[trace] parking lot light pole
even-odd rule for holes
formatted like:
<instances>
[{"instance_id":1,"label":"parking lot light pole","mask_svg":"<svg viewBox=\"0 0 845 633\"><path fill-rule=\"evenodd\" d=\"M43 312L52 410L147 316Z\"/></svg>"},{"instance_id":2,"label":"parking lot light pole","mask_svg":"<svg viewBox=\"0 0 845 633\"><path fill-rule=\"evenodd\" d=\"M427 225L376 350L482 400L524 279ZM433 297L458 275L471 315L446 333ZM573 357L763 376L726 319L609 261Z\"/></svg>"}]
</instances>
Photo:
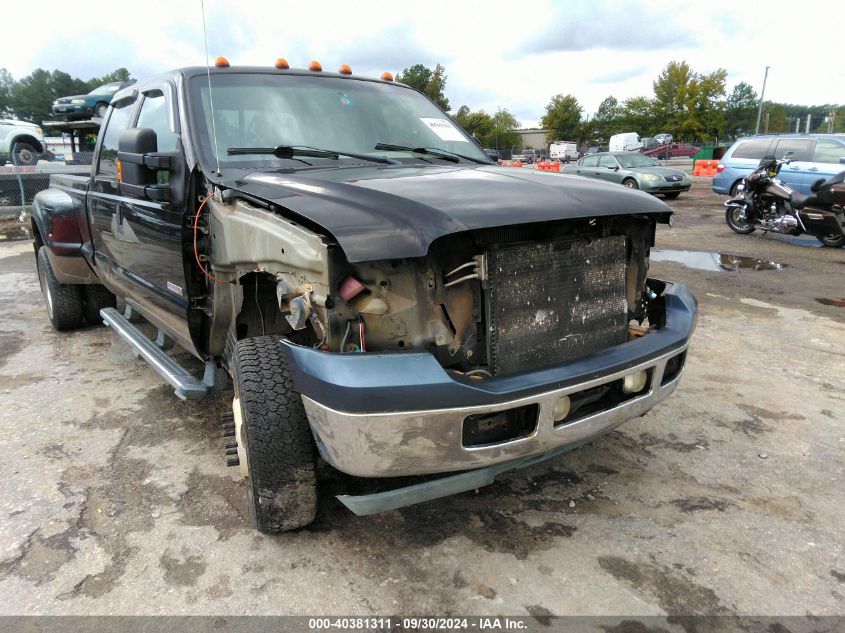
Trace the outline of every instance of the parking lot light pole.
<instances>
[{"instance_id":1,"label":"parking lot light pole","mask_svg":"<svg viewBox=\"0 0 845 633\"><path fill-rule=\"evenodd\" d=\"M759 102L757 118L755 128L755 135L759 133L759 129L761 121L762 111L764 101L764 97L767 78L768 72L770 65L765 67L764 79Z\"/></svg>"}]
</instances>

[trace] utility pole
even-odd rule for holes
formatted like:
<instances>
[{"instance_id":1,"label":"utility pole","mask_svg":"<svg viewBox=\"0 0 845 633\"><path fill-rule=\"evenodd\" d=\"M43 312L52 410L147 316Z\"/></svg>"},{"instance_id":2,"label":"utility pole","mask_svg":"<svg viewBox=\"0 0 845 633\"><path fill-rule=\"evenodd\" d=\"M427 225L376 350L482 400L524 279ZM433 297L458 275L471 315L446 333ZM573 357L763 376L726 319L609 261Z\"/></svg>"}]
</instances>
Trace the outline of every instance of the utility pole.
<instances>
[{"instance_id":1,"label":"utility pole","mask_svg":"<svg viewBox=\"0 0 845 633\"><path fill-rule=\"evenodd\" d=\"M768 134L769 126L770 113L768 111L765 113L764 134Z\"/></svg>"},{"instance_id":2,"label":"utility pole","mask_svg":"<svg viewBox=\"0 0 845 633\"><path fill-rule=\"evenodd\" d=\"M759 134L759 130L761 121L765 90L769 66L766 66L765 69L764 80L759 102L757 119L755 129L755 135Z\"/></svg>"},{"instance_id":3,"label":"utility pole","mask_svg":"<svg viewBox=\"0 0 845 633\"><path fill-rule=\"evenodd\" d=\"M810 130L812 114L808 114L807 116L805 133L809 134Z\"/></svg>"}]
</instances>

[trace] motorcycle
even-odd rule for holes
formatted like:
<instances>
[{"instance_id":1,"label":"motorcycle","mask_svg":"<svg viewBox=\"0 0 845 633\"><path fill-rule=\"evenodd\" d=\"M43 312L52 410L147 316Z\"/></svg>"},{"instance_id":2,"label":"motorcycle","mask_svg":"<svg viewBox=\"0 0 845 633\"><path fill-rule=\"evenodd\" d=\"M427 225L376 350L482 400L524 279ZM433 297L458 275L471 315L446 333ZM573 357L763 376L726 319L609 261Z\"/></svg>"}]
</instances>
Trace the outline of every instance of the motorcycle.
<instances>
[{"instance_id":1,"label":"motorcycle","mask_svg":"<svg viewBox=\"0 0 845 633\"><path fill-rule=\"evenodd\" d=\"M815 236L825 247L840 247L845 245L845 170L829 179L820 179L811 185L811 195L805 195L794 190L778 178L781 168L790 162L789 153L781 160L768 156L762 159L758 168L745 177L737 188L737 195L726 203L726 221L732 230L740 234L749 234L758 229L765 231L793 235L807 234Z\"/></svg>"}]
</instances>

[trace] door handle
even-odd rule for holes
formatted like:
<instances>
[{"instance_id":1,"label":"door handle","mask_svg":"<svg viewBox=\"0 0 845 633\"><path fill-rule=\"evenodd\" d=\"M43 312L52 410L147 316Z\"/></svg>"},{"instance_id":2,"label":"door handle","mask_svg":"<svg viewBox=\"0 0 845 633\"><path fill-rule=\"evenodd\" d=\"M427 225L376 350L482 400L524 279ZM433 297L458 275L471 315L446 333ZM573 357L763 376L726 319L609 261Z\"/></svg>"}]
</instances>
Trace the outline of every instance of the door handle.
<instances>
[{"instance_id":1,"label":"door handle","mask_svg":"<svg viewBox=\"0 0 845 633\"><path fill-rule=\"evenodd\" d=\"M808 171L815 171L813 172L819 171L819 168L815 167L812 167L808 168Z\"/></svg>"}]
</instances>

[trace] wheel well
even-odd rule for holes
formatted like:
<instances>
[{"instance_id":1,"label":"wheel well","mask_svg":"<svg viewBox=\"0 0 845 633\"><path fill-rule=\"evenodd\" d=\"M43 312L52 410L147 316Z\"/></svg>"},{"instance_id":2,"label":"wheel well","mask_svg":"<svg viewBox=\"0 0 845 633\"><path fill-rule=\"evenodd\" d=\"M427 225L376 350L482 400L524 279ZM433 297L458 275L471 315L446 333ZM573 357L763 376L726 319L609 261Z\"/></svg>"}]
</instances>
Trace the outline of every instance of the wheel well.
<instances>
[{"instance_id":1,"label":"wheel well","mask_svg":"<svg viewBox=\"0 0 845 633\"><path fill-rule=\"evenodd\" d=\"M280 309L276 291L277 279L269 273L251 272L238 279L242 291L243 301L235 323L235 338L239 340L274 334L281 334L299 344L310 346L317 342L311 326L298 331L293 330Z\"/></svg>"},{"instance_id":2,"label":"wheel well","mask_svg":"<svg viewBox=\"0 0 845 633\"><path fill-rule=\"evenodd\" d=\"M17 143L27 143L33 146L39 152L43 152L43 147L41 143L35 138L31 136L25 135L20 136L16 137L11 141L10 150Z\"/></svg>"},{"instance_id":3,"label":"wheel well","mask_svg":"<svg viewBox=\"0 0 845 633\"><path fill-rule=\"evenodd\" d=\"M33 243L34 249L37 255L38 250L45 244L34 218L30 217L31 227L32 227Z\"/></svg>"}]
</instances>

